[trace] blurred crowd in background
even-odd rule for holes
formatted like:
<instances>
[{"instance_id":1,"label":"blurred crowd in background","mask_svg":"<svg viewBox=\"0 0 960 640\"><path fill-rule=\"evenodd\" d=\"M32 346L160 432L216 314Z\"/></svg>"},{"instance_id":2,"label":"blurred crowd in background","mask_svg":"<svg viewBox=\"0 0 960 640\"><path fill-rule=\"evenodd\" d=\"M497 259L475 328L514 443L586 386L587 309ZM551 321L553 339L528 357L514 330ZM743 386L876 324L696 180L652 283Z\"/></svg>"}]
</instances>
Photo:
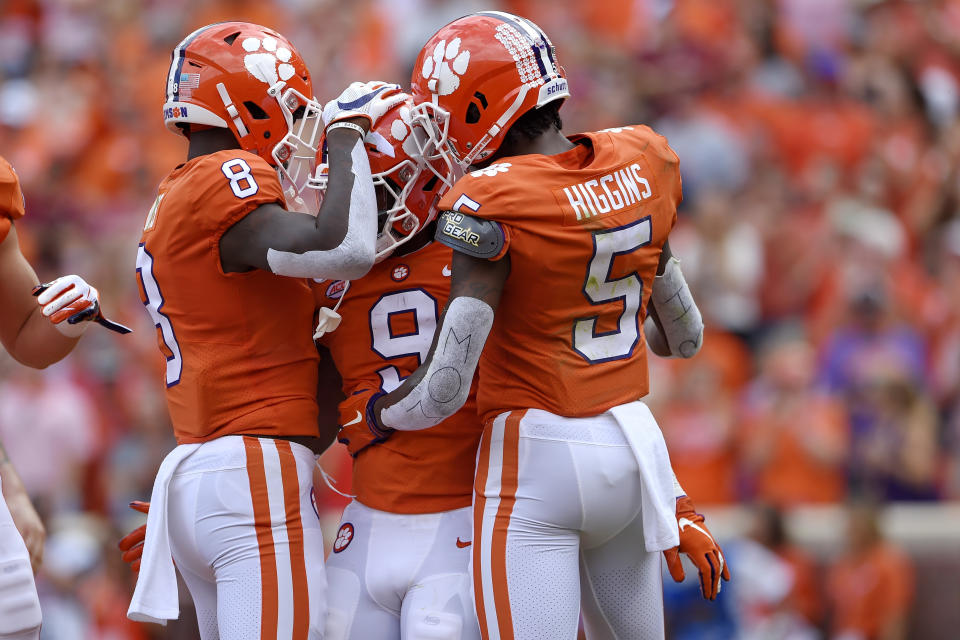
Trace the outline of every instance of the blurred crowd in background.
<instances>
[{"instance_id":1,"label":"blurred crowd in background","mask_svg":"<svg viewBox=\"0 0 960 640\"><path fill-rule=\"evenodd\" d=\"M25 191L28 216L17 226L24 250L42 279L76 272L98 287L109 315L137 329L127 338L92 328L70 359L43 372L28 370L0 354L0 435L43 516L50 534L39 584L47 639L190 637L189 623L161 631L124 620L132 579L112 546L134 521L127 501L148 498L159 461L173 446L154 331L137 295L134 271L137 238L160 179L185 157L185 141L164 129L160 109L171 48L196 26L240 18L277 28L297 46L311 70L317 97L326 101L352 80L382 79L407 85L419 46L445 22L478 9L498 8L529 16L552 37L573 93L561 112L567 133L642 122L665 135L681 159L685 197L672 241L709 329L702 352L690 361L651 360L651 405L664 431L678 477L698 506L757 505L752 538L730 541L734 595L705 615L670 615L672 638L911 637L914 568L909 557L879 535L875 506L897 501L960 500L960 0L491 0L487 2L417 0L6 0L0 3L0 153L17 168ZM853 504L842 550L827 558L814 558L789 541L780 514L801 504ZM323 460L343 491L349 491L349 458L336 447ZM346 500L324 488L317 495L330 533ZM667 594L672 614L691 606L683 593Z\"/></svg>"}]
</instances>

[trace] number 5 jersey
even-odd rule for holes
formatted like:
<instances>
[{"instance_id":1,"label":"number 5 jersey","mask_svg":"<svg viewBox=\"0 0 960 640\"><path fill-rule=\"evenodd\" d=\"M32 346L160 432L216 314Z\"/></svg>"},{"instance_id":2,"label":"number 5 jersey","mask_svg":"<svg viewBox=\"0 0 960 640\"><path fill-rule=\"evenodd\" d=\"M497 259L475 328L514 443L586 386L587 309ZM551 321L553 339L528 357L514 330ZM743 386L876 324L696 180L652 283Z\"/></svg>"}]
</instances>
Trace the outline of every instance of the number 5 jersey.
<instances>
[{"instance_id":1,"label":"number 5 jersey","mask_svg":"<svg viewBox=\"0 0 960 640\"><path fill-rule=\"evenodd\" d=\"M677 157L662 137L643 125L571 136L576 147L559 155L518 155L463 176L441 200L437 239L456 248L480 237L470 233L469 217L494 222L502 235L502 245L491 259L498 260L509 253L510 271L479 365L478 410L484 421L506 410L537 408L566 417L595 416L615 406L637 400L648 392L648 375L642 326L662 247L675 222L682 191Z\"/></svg>"},{"instance_id":2,"label":"number 5 jersey","mask_svg":"<svg viewBox=\"0 0 960 640\"><path fill-rule=\"evenodd\" d=\"M167 400L178 444L201 442L238 433L281 436L317 436L317 404L318 356L312 340L314 300L307 280L284 277L257 269L241 273L225 273L221 266L219 244L222 235L233 225L262 204L285 205L277 172L258 156L239 150L225 150L191 159L171 172L163 181L145 225L137 256L137 273L141 297L157 329L158 344L164 361Z\"/></svg>"}]
</instances>

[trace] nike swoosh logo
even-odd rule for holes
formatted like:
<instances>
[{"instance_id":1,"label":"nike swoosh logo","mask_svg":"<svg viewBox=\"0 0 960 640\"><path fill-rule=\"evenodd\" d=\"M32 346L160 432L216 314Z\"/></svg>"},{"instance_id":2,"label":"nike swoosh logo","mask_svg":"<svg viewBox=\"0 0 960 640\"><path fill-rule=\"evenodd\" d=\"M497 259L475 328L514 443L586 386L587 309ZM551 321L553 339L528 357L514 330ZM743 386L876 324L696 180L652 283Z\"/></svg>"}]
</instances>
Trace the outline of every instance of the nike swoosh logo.
<instances>
[{"instance_id":1,"label":"nike swoosh logo","mask_svg":"<svg viewBox=\"0 0 960 640\"><path fill-rule=\"evenodd\" d=\"M704 535L713 540L712 536L705 530L699 526L694 522L686 518L682 517L678 519L678 524L682 532L687 526L691 527L700 532Z\"/></svg>"},{"instance_id":2,"label":"nike swoosh logo","mask_svg":"<svg viewBox=\"0 0 960 640\"><path fill-rule=\"evenodd\" d=\"M358 108L368 103L381 92L391 87L387 86L384 86L351 102L345 103L338 100L337 104L340 109L350 110Z\"/></svg>"},{"instance_id":3,"label":"nike swoosh logo","mask_svg":"<svg viewBox=\"0 0 960 640\"><path fill-rule=\"evenodd\" d=\"M689 526L703 534L715 544L716 544L710 533L709 533L694 522L686 518L682 517L677 520L681 531L682 531ZM720 562L720 571L722 571L725 561L724 557L718 550L718 554ZM719 583L719 576L718 578L718 585Z\"/></svg>"},{"instance_id":4,"label":"nike swoosh logo","mask_svg":"<svg viewBox=\"0 0 960 640\"><path fill-rule=\"evenodd\" d=\"M473 541L470 541L462 542L460 538L458 537L456 541L456 546L459 548L465 548L471 546L472 542Z\"/></svg>"},{"instance_id":5,"label":"nike swoosh logo","mask_svg":"<svg viewBox=\"0 0 960 640\"><path fill-rule=\"evenodd\" d=\"M442 269L442 275L446 277L450 277L452 275L452 271L449 266L450 265L445 265Z\"/></svg>"},{"instance_id":6,"label":"nike swoosh logo","mask_svg":"<svg viewBox=\"0 0 960 640\"><path fill-rule=\"evenodd\" d=\"M358 423L362 420L363 417L360 411L356 411L356 418L353 420L344 424L343 427L347 427Z\"/></svg>"}]
</instances>

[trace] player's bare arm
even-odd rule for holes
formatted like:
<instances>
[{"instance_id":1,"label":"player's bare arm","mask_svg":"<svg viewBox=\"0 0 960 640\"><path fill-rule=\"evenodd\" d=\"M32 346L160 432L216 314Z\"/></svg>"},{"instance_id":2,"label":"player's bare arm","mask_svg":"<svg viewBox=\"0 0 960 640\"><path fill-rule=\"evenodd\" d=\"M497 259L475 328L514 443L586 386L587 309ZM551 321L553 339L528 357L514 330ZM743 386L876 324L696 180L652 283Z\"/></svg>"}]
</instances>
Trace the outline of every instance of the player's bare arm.
<instances>
[{"instance_id":1,"label":"player's bare arm","mask_svg":"<svg viewBox=\"0 0 960 640\"><path fill-rule=\"evenodd\" d=\"M452 269L451 294L442 316L428 355L424 363L395 390L378 399L374 405L374 414L379 426L389 429L418 430L434 426L460 409L466 400L483 347L493 323L494 313L510 270L509 256L495 262L454 251Z\"/></svg>"},{"instance_id":2,"label":"player's bare arm","mask_svg":"<svg viewBox=\"0 0 960 640\"><path fill-rule=\"evenodd\" d=\"M0 482L3 494L0 498L5 500L13 520L26 545L34 573L38 570L42 561L43 551L43 546L46 534L44 526L31 501L1 441L0 443Z\"/></svg>"},{"instance_id":3,"label":"player's bare arm","mask_svg":"<svg viewBox=\"0 0 960 640\"><path fill-rule=\"evenodd\" d=\"M702 344L704 327L701 314L694 300L680 268L680 262L672 253L667 240L663 245L650 299L647 308L647 319L644 323L644 331L648 346L657 356L689 358L698 352Z\"/></svg>"},{"instance_id":4,"label":"player's bare arm","mask_svg":"<svg viewBox=\"0 0 960 640\"><path fill-rule=\"evenodd\" d=\"M339 420L338 407L345 398L342 388L342 378L327 347L318 346L321 355L319 369L317 393L318 413L318 430L320 444L324 450L334 443L339 430Z\"/></svg>"},{"instance_id":5,"label":"player's bare arm","mask_svg":"<svg viewBox=\"0 0 960 640\"><path fill-rule=\"evenodd\" d=\"M21 253L15 227L12 227L4 240L0 244L0 273L5 274L0 280L0 334L0 343L19 363L36 368L44 368L62 359L73 349L80 335L70 337L60 332L43 314L31 292L39 282L37 275Z\"/></svg>"},{"instance_id":6,"label":"player's bare arm","mask_svg":"<svg viewBox=\"0 0 960 640\"><path fill-rule=\"evenodd\" d=\"M357 148L365 157L359 132L343 127L330 132L327 137L329 160L329 186L317 216L288 211L276 204L263 205L246 216L223 235L220 244L221 259L225 272L239 272L257 268L293 276L299 261L302 269L311 269L311 252L330 252L342 246L348 234L351 212L361 225L367 216L375 223L376 210L374 198L362 192L369 190L372 194L372 185L360 185L363 169L354 167L355 162L366 163L365 159L355 158ZM353 247L345 247L338 265L323 272L299 273L304 277L333 277L351 279L362 276L373 263L373 243L358 243ZM358 118L350 120L365 131L366 121ZM313 255L314 261L332 262Z\"/></svg>"},{"instance_id":7,"label":"player's bare arm","mask_svg":"<svg viewBox=\"0 0 960 640\"><path fill-rule=\"evenodd\" d=\"M363 276L374 263L377 208L369 162L362 138L383 115L406 98L397 85L375 81L366 83L353 83L336 99L329 102L323 109L329 170L325 196L317 216L293 213L273 204L259 207L228 230L220 240L221 261L225 271L244 271L257 268L292 277L355 279Z\"/></svg>"}]
</instances>

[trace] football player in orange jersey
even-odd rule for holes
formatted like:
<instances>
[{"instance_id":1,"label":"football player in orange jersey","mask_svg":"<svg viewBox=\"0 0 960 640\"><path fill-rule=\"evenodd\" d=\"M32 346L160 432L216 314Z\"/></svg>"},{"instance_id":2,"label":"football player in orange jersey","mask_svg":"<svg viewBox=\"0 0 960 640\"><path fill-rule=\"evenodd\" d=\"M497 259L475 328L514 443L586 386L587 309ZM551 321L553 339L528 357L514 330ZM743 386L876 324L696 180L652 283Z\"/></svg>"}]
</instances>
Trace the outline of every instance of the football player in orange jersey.
<instances>
[{"instance_id":1,"label":"football player in orange jersey","mask_svg":"<svg viewBox=\"0 0 960 640\"><path fill-rule=\"evenodd\" d=\"M364 278L346 284L341 280L320 282L315 289L319 305L338 308L344 322L336 331L321 337L342 377L345 399L340 406L340 439L353 455L353 500L345 509L327 565L329 608L325 640L408 639L479 640L479 632L472 600L469 572L473 470L482 427L472 395L461 410L428 432L395 432L385 439L368 420L368 409L376 397L397 387L402 379L414 371L426 355L436 328L439 311L449 294L452 249L432 241L438 202L451 183L450 167L429 148L425 148L423 131L411 125L410 105L404 104L389 112L366 139L378 196L380 217L376 264Z\"/></svg>"},{"instance_id":2,"label":"football player in orange jersey","mask_svg":"<svg viewBox=\"0 0 960 640\"><path fill-rule=\"evenodd\" d=\"M91 321L100 321L120 330L101 316L98 291L76 275L65 276L41 286L37 275L21 253L14 222L24 215L24 200L16 173L6 159L0 158L0 311L0 342L13 358L29 367L44 368L62 359L74 348ZM4 448L0 442L0 485L3 497L0 501L0 637L27 640L39 638L41 618L40 606L31 569L39 568L43 553L44 528Z\"/></svg>"},{"instance_id":3,"label":"football player in orange jersey","mask_svg":"<svg viewBox=\"0 0 960 640\"><path fill-rule=\"evenodd\" d=\"M326 606L321 531L310 500L315 455L333 438L318 428L318 354L311 339L314 296L305 278L357 278L373 265L377 209L368 160L361 139L386 111L403 99L396 85L355 83L323 108L313 99L309 73L298 52L281 34L255 24L228 22L202 27L185 38L173 51L163 111L167 127L189 139L187 160L164 179L146 220L136 262L143 303L157 328L158 345L164 362L168 405L178 445L163 461L153 488L140 573L128 614L133 620L162 621L179 616L174 560L194 599L202 638L321 638ZM317 215L288 211L286 205L302 209L301 190L313 167L317 140L325 125L330 185Z\"/></svg>"},{"instance_id":4,"label":"football player in orange jersey","mask_svg":"<svg viewBox=\"0 0 960 640\"><path fill-rule=\"evenodd\" d=\"M705 596L712 598L729 573L720 551L673 477L662 433L641 399L647 392L646 345L639 330L643 324L651 349L662 355L690 357L699 350L703 329L700 315L667 243L681 195L677 157L662 138L645 126L631 126L567 137L561 133L558 108L569 92L552 43L534 23L506 12L483 12L453 21L430 39L416 62L412 84L419 118L433 134L435 144L465 169L473 167L442 199L436 239L454 249L451 294L427 358L396 390L374 401L373 418L382 431L429 429L461 408L479 361L478 409L485 424L475 479L473 566L476 608L484 638L574 638L581 610L589 638L660 638L664 635L659 552L678 548L695 556Z\"/></svg>"}]
</instances>

